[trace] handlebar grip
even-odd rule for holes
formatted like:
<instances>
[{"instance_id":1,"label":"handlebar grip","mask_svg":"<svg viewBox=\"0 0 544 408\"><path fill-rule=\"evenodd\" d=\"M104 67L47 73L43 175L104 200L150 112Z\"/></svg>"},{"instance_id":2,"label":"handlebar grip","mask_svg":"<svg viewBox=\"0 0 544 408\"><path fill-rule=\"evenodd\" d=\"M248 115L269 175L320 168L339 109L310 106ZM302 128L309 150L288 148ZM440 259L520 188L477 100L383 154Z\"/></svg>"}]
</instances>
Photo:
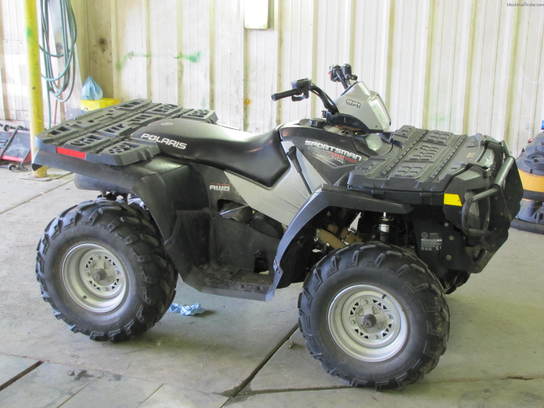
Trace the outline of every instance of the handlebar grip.
<instances>
[{"instance_id":1,"label":"handlebar grip","mask_svg":"<svg viewBox=\"0 0 544 408\"><path fill-rule=\"evenodd\" d=\"M276 101L280 99L292 96L300 95L303 92L299 89L292 89L290 90L272 94L271 97L273 101Z\"/></svg>"}]
</instances>

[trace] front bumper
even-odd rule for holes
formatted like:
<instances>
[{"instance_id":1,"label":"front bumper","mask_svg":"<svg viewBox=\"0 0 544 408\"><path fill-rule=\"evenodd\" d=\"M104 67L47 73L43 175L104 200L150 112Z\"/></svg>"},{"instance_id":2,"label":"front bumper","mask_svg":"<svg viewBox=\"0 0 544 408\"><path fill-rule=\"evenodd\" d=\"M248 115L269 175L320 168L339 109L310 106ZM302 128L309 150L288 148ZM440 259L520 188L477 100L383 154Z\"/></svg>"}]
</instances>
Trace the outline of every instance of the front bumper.
<instances>
[{"instance_id":1,"label":"front bumper","mask_svg":"<svg viewBox=\"0 0 544 408\"><path fill-rule=\"evenodd\" d=\"M516 188L516 184L520 185L519 176L516 179L517 170L513 156L508 156L497 173L491 187L483 191L469 197L465 202L461 210L461 229L467 236L474 237L479 237L487 235L492 232L492 224L497 224L497 217L503 222L510 223L519 210L519 203L521 199L521 188ZM492 203L488 206L490 211L489 222L485 222L485 227L479 228L470 227L469 222L469 215L473 206L477 205L485 199L489 199ZM516 189L519 194L513 194Z\"/></svg>"},{"instance_id":2,"label":"front bumper","mask_svg":"<svg viewBox=\"0 0 544 408\"><path fill-rule=\"evenodd\" d=\"M486 178L481 176L474 177L480 181L480 185L476 188L472 188L465 192L463 206L455 212L450 208L446 209L446 218L452 221L463 233L472 244L479 244L488 250L494 251L506 240L509 227L511 222L519 210L523 192L521 182L514 157L510 155L504 143L495 143L491 147L495 152L497 160L494 175ZM471 214L478 215L471 219ZM472 169L467 172L476 171ZM476 223L473 219L477 218Z\"/></svg>"}]
</instances>

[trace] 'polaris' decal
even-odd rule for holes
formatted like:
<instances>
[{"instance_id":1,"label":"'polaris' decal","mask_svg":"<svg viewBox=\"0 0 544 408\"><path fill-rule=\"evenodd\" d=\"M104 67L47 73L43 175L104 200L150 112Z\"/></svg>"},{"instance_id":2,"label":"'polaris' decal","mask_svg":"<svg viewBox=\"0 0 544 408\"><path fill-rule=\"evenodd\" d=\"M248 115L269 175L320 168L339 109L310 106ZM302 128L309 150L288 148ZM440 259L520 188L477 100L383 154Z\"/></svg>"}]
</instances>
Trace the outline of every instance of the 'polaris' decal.
<instances>
[{"instance_id":1,"label":"'polaris' decal","mask_svg":"<svg viewBox=\"0 0 544 408\"><path fill-rule=\"evenodd\" d=\"M168 138L146 133L144 133L139 136L142 139L144 139L165 145L174 147L178 149L184 150L187 148L187 144L182 142L177 141L173 139Z\"/></svg>"},{"instance_id":2,"label":"'polaris' decal","mask_svg":"<svg viewBox=\"0 0 544 408\"><path fill-rule=\"evenodd\" d=\"M215 184L211 184L209 185L209 189L213 191L224 192L230 192L230 185L228 184L222 184L219 183Z\"/></svg>"},{"instance_id":3,"label":"'polaris' decal","mask_svg":"<svg viewBox=\"0 0 544 408\"><path fill-rule=\"evenodd\" d=\"M312 140L306 140L304 145L314 148L328 152L334 155L336 159L340 159L352 163L360 162L362 160L362 156L353 152L346 150L333 146L320 142Z\"/></svg>"}]
</instances>

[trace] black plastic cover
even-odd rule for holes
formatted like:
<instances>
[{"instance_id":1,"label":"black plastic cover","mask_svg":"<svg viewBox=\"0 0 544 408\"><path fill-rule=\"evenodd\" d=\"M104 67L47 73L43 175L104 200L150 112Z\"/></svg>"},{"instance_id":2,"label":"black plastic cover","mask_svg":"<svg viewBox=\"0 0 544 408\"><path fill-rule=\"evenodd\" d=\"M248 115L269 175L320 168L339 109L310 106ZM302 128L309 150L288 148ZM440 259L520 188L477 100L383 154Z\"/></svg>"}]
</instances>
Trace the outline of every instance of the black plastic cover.
<instances>
[{"instance_id":1,"label":"black plastic cover","mask_svg":"<svg viewBox=\"0 0 544 408\"><path fill-rule=\"evenodd\" d=\"M409 126L404 126L390 135L394 147L387 155L370 157L358 165L350 172L347 182L348 189L362 191L374 196L406 202L413 204L440 204L442 200L442 194L453 177L479 161L486 148L487 142L495 140L479 134L471 136L461 135L441 131L420 129Z\"/></svg>"},{"instance_id":2,"label":"black plastic cover","mask_svg":"<svg viewBox=\"0 0 544 408\"><path fill-rule=\"evenodd\" d=\"M167 118L187 118L212 123L217 122L217 117L214 112L202 109L190 109L171 104L154 103L144 99L136 99L121 104L88 113L73 120L66 121L38 135L38 144L41 151L52 153L58 153L58 148L68 149L72 152L84 153L86 161L114 166L124 166L138 162L148 160L160 153L159 147L153 142L132 137L133 133L155 121ZM40 164L39 159L39 155L34 163Z\"/></svg>"}]
</instances>

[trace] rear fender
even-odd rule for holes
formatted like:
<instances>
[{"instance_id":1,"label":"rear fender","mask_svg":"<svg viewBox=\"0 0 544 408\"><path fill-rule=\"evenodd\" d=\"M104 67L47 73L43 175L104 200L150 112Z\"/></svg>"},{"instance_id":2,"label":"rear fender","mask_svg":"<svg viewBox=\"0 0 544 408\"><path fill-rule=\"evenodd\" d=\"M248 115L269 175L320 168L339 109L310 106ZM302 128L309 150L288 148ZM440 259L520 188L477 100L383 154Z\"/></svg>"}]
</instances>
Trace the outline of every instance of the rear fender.
<instances>
[{"instance_id":1,"label":"rear fender","mask_svg":"<svg viewBox=\"0 0 544 408\"><path fill-rule=\"evenodd\" d=\"M176 215L177 211L201 209L209 206L206 191L200 175L189 166L178 163L168 158L157 156L150 161L137 163L126 166L110 166L58 155L50 152L40 151L38 155L39 163L64 169L76 173L76 184L79 188L120 193L131 193L141 198L150 212L152 217L157 225L165 243L172 239L176 222Z\"/></svg>"},{"instance_id":2,"label":"rear fender","mask_svg":"<svg viewBox=\"0 0 544 408\"><path fill-rule=\"evenodd\" d=\"M330 207L334 207L365 211L380 212L386 212L396 214L409 214L413 208L409 205L374 198L366 194L360 192L347 190L339 187L327 185L315 191L297 213L290 223L281 240L278 246L274 262L275 273L273 286L271 287L271 291L276 289L283 274L282 263L290 246L305 226L312 222L315 217L324 210Z\"/></svg>"}]
</instances>

